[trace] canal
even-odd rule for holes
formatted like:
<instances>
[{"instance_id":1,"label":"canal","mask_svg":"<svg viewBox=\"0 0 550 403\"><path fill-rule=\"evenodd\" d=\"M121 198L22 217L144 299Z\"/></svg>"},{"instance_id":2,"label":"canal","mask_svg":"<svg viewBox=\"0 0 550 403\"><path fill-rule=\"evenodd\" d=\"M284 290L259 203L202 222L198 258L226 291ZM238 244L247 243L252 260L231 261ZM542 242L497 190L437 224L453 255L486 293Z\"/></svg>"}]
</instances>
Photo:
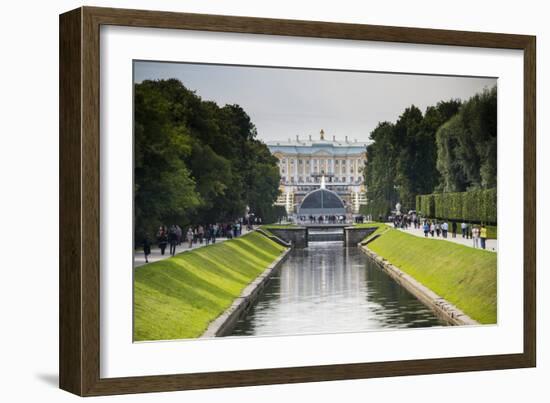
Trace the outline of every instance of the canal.
<instances>
[{"instance_id":1,"label":"canal","mask_svg":"<svg viewBox=\"0 0 550 403\"><path fill-rule=\"evenodd\" d=\"M352 332L387 329L441 326L447 325L428 308L379 268L373 260L364 254L357 248L344 248L341 242L310 242L307 249L293 249L277 274L272 277L256 303L237 324L231 336L257 336Z\"/></svg>"}]
</instances>

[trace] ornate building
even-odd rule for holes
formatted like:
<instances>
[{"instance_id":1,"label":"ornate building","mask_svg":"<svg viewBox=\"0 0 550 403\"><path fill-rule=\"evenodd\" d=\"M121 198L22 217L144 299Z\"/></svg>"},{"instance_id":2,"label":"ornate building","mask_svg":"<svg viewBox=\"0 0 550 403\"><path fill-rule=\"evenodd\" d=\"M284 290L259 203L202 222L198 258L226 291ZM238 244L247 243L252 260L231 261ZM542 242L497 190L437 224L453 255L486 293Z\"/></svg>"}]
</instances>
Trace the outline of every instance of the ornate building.
<instances>
[{"instance_id":1,"label":"ornate building","mask_svg":"<svg viewBox=\"0 0 550 403\"><path fill-rule=\"evenodd\" d=\"M302 200L306 194L321 187L321 179L324 175L326 188L336 193L345 202L346 213L358 213L361 205L366 204L366 196L364 182L364 169L367 157L366 152L367 143L354 141L350 141L347 136L343 141L336 140L334 135L330 141L325 138L325 132L321 130L319 139L301 139L298 135L294 141L282 142L267 142L268 147L274 156L278 157L281 180L280 187L281 193L276 204L284 206L289 214L295 213Z\"/></svg>"}]
</instances>

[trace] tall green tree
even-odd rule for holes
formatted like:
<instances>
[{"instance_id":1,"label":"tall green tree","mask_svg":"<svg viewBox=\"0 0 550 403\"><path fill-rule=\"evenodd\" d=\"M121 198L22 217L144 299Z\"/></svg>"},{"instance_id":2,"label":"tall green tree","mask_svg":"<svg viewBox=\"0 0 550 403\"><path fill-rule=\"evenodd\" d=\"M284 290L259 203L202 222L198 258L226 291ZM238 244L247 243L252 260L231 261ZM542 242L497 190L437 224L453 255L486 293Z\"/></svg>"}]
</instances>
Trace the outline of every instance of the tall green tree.
<instances>
[{"instance_id":1,"label":"tall green tree","mask_svg":"<svg viewBox=\"0 0 550 403\"><path fill-rule=\"evenodd\" d=\"M135 92L134 170L134 214L136 234L138 240L155 232L156 227L161 223L187 220L201 201L200 196L196 189L195 182L190 171L184 162L191 152L191 139L185 126L175 125L170 118L172 105L164 96L162 92L146 83L142 86L137 86Z\"/></svg>"},{"instance_id":2,"label":"tall green tree","mask_svg":"<svg viewBox=\"0 0 550 403\"><path fill-rule=\"evenodd\" d=\"M152 234L158 225L176 223L180 224L226 222L242 217L248 205L256 215L274 216L274 202L278 196L279 176L276 161L265 144L256 139L257 131L248 114L238 105L226 105L222 107L213 102L204 100L175 79L153 81L147 80L135 85L135 212L136 240L147 234Z\"/></svg>"},{"instance_id":3,"label":"tall green tree","mask_svg":"<svg viewBox=\"0 0 550 403\"><path fill-rule=\"evenodd\" d=\"M422 112L416 106L412 105L411 107L407 108L397 121L394 127L394 135L396 143L394 147L396 150L396 170L395 185L398 191L401 204L403 205L404 209L410 209L412 205L419 183L419 179L424 173L418 170L417 167L419 160L417 156L421 149L419 142L419 135L423 118Z\"/></svg>"},{"instance_id":4,"label":"tall green tree","mask_svg":"<svg viewBox=\"0 0 550 403\"><path fill-rule=\"evenodd\" d=\"M437 166L441 176L441 190L446 192L463 191L477 189L485 189L497 187L497 91L496 86L476 95L463 104L457 115L440 128L437 133Z\"/></svg>"},{"instance_id":5,"label":"tall green tree","mask_svg":"<svg viewBox=\"0 0 550 403\"><path fill-rule=\"evenodd\" d=\"M497 121L496 108L496 86L474 96L463 104L458 100L443 101L434 106L428 107L423 115L417 107L412 105L404 110L395 123L383 122L371 133L372 144L367 147L367 163L365 173L368 205L366 211L376 216L388 214L398 201L402 204L404 210L415 208L415 195L437 192L455 192L483 188L494 188L496 184L496 153L497 149L496 130Z\"/></svg>"},{"instance_id":6,"label":"tall green tree","mask_svg":"<svg viewBox=\"0 0 550 403\"><path fill-rule=\"evenodd\" d=\"M365 172L365 181L367 188L367 197L369 205L366 210L375 216L388 214L399 200L404 210L413 209L415 205L415 195L420 194L431 193L440 183L440 174L436 166L437 157L436 134L439 127L457 112L461 104L458 100L439 102L436 106L429 106L423 116L419 108L413 105L405 109L394 124L386 122L380 124L371 134L372 143L367 149L367 164Z\"/></svg>"},{"instance_id":7,"label":"tall green tree","mask_svg":"<svg viewBox=\"0 0 550 403\"><path fill-rule=\"evenodd\" d=\"M367 148L367 161L364 174L367 191L367 207L366 212L372 215L377 219L380 217L385 217L388 213L395 205L398 200L398 195L396 185L396 161L398 148L396 148L396 134L394 125L388 122L381 122L371 134L372 143Z\"/></svg>"}]
</instances>

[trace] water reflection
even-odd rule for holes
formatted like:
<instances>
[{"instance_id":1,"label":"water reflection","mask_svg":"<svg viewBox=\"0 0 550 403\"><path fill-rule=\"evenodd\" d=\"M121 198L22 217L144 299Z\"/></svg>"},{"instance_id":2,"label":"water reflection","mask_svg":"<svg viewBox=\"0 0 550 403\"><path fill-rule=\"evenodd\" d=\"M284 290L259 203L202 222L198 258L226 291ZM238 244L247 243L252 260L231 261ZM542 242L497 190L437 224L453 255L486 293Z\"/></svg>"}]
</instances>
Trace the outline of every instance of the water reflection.
<instances>
[{"instance_id":1,"label":"water reflection","mask_svg":"<svg viewBox=\"0 0 550 403\"><path fill-rule=\"evenodd\" d=\"M311 333L325 333L354 332L387 328L427 327L445 325L429 309L381 270L375 263L357 248L343 248L341 242L320 242L310 243L307 249L294 249L277 275L271 278L258 302L237 325L232 335L287 335Z\"/></svg>"}]
</instances>

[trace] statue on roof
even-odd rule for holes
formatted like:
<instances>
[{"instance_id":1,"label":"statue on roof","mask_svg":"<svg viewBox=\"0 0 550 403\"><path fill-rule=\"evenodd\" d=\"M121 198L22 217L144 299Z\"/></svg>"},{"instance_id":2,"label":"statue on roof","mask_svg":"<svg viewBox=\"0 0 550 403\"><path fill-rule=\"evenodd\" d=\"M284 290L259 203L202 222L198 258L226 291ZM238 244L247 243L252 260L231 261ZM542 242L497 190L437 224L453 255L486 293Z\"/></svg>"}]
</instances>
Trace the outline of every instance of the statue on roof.
<instances>
[{"instance_id":1,"label":"statue on roof","mask_svg":"<svg viewBox=\"0 0 550 403\"><path fill-rule=\"evenodd\" d=\"M324 140L324 131L325 130L321 129L320 134L320 140Z\"/></svg>"}]
</instances>

